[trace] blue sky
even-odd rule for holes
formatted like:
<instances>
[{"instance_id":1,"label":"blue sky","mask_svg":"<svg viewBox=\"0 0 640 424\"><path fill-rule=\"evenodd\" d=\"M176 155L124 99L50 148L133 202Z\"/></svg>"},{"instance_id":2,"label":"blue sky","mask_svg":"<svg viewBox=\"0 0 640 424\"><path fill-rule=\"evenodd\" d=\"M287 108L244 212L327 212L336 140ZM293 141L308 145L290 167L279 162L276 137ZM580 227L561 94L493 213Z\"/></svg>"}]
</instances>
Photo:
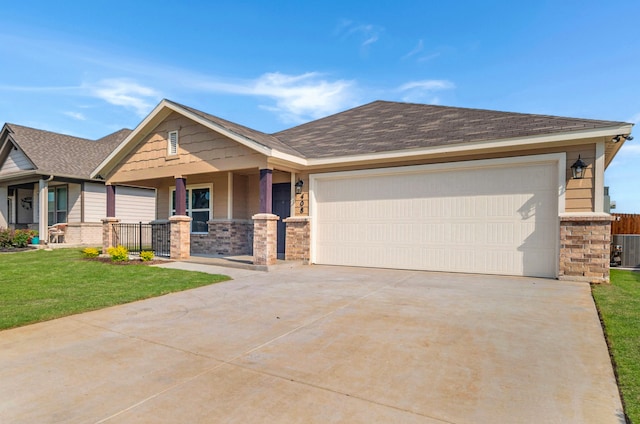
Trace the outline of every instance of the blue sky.
<instances>
[{"instance_id":1,"label":"blue sky","mask_svg":"<svg viewBox=\"0 0 640 424\"><path fill-rule=\"evenodd\" d=\"M25 1L3 3L0 8L3 24L0 28L0 120L95 139L124 127L133 128L164 97L265 132L273 132L378 99L632 122L640 122L640 39L634 17L640 16L640 1L486 1L470 2L414 1L373 2L357 1L162 1L147 2L95 0L80 7L78 2ZM619 212L640 213L640 132L634 141L626 143L605 174Z\"/></svg>"}]
</instances>

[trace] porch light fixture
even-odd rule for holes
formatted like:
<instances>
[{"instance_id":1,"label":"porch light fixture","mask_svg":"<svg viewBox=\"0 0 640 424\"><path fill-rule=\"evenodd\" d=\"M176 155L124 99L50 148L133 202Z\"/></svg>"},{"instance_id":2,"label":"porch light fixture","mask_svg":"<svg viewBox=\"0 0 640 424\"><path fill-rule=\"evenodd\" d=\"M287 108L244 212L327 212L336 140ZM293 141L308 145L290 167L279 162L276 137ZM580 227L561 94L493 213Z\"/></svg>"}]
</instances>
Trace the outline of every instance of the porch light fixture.
<instances>
[{"instance_id":1,"label":"porch light fixture","mask_svg":"<svg viewBox=\"0 0 640 424\"><path fill-rule=\"evenodd\" d=\"M572 174L573 178L576 179L582 179L584 176L584 172L587 166L587 164L583 161L581 159L580 154L579 157L577 161L571 166Z\"/></svg>"},{"instance_id":2,"label":"porch light fixture","mask_svg":"<svg viewBox=\"0 0 640 424\"><path fill-rule=\"evenodd\" d=\"M304 183L300 178L295 184L295 193L297 194L301 194L302 192L302 188L304 184Z\"/></svg>"},{"instance_id":3,"label":"porch light fixture","mask_svg":"<svg viewBox=\"0 0 640 424\"><path fill-rule=\"evenodd\" d=\"M629 141L633 140L633 136L629 135L626 135L620 134L613 137L612 140L613 143L617 143L624 139Z\"/></svg>"}]
</instances>

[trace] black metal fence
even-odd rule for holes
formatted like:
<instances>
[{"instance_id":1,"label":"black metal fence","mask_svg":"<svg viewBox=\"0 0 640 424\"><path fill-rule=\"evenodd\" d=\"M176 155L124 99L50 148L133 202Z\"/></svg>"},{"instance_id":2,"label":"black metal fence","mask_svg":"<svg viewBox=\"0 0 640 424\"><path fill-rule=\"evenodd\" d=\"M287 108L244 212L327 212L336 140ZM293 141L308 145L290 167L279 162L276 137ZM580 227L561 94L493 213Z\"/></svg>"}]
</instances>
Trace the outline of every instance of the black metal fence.
<instances>
[{"instance_id":1,"label":"black metal fence","mask_svg":"<svg viewBox=\"0 0 640 424\"><path fill-rule=\"evenodd\" d=\"M114 244L126 247L129 252L134 254L138 254L142 251L153 251L155 256L166 257L170 257L170 223L166 222L158 223L121 223L113 225L114 237Z\"/></svg>"}]
</instances>

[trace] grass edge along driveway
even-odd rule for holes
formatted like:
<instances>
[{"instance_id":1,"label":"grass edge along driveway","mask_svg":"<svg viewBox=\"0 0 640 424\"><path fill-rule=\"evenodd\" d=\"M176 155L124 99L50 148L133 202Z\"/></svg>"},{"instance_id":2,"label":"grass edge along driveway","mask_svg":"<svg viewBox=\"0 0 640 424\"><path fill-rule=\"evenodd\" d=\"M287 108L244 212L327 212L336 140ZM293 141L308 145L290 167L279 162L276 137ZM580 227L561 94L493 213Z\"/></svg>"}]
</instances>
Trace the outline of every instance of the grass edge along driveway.
<instances>
[{"instance_id":1,"label":"grass edge along driveway","mask_svg":"<svg viewBox=\"0 0 640 424\"><path fill-rule=\"evenodd\" d=\"M640 424L640 272L611 269L611 284L592 285L592 293L598 309L604 328L605 334L614 366L619 387L621 392L626 414L631 423Z\"/></svg>"},{"instance_id":2,"label":"grass edge along driveway","mask_svg":"<svg viewBox=\"0 0 640 424\"><path fill-rule=\"evenodd\" d=\"M0 330L7 329L148 298L154 297L228 280L228 276L153 267L140 264L122 265L86 260L78 249L56 249L51 251L41 250L0 254Z\"/></svg>"}]
</instances>

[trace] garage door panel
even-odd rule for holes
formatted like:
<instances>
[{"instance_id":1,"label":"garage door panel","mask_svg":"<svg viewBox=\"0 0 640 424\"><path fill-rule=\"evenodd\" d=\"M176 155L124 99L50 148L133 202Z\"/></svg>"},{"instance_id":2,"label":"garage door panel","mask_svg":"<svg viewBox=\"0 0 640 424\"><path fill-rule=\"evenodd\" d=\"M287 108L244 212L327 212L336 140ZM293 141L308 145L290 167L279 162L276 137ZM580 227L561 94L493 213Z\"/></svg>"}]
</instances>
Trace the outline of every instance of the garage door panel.
<instances>
[{"instance_id":1,"label":"garage door panel","mask_svg":"<svg viewBox=\"0 0 640 424\"><path fill-rule=\"evenodd\" d=\"M314 239L315 259L316 263L346 265L539 276L554 276L557 236L557 164L547 163L431 172L413 167L404 172L363 175L357 173L332 177L315 176L315 221L317 226Z\"/></svg>"}]
</instances>

